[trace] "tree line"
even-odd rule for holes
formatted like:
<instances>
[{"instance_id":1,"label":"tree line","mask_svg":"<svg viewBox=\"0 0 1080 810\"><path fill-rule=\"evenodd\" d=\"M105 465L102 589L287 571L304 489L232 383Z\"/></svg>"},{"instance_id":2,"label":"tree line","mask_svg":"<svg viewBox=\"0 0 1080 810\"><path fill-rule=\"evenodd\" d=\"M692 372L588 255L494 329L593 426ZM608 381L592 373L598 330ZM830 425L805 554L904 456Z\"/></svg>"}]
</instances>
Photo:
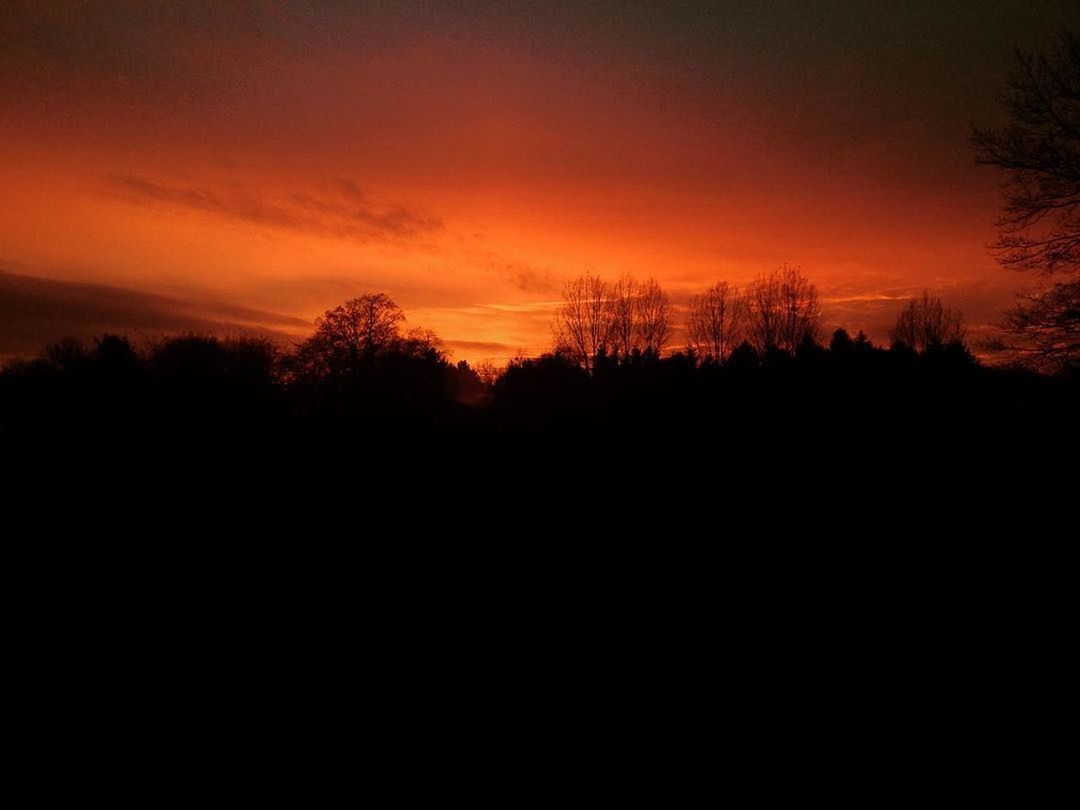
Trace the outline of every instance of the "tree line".
<instances>
[{"instance_id":1,"label":"tree line","mask_svg":"<svg viewBox=\"0 0 1080 810\"><path fill-rule=\"evenodd\" d=\"M1001 266L1021 272L1026 282L999 324L997 334L984 342L980 348L1037 371L1073 373L1080 363L1080 34L1065 29L1043 54L1017 50L1014 65L1001 97L1006 122L997 127L973 127L972 145L977 163L997 169L1002 176L1004 196L995 251ZM720 365L743 340L760 352L773 348L791 351L808 337L816 340L819 311L817 292L795 268L785 268L757 280L742 292L722 282L692 299L685 319L689 347L701 357ZM588 274L568 285L554 331L558 350L576 356L587 368L598 354L660 353L674 331L671 303L653 279L640 284L624 278L611 288ZM952 312L925 298L907 309L893 331L893 339L919 349L964 340L962 321Z\"/></svg>"},{"instance_id":2,"label":"tree line","mask_svg":"<svg viewBox=\"0 0 1080 810\"><path fill-rule=\"evenodd\" d=\"M555 350L535 358L518 358L498 373L453 361L436 334L426 329L407 329L405 313L385 294L362 295L322 314L309 338L290 348L264 338L185 335L163 338L140 348L123 336L105 335L90 344L68 339L48 347L37 359L12 362L0 372L0 436L64 432L170 434L194 431L312 431L386 438L589 432L597 436L697 429L716 439L731 424L754 425L811 418L842 431L855 424L851 402L872 402L862 416L909 423L936 415L986 413L994 407L1049 419L1076 406L1080 375L1054 377L981 366L965 347L961 316L928 293L909 302L899 313L891 347L877 347L865 336L838 329L823 343L814 287L793 268L783 268L738 292L720 282L693 299L687 318L690 346L665 352L675 312L655 280L638 285L624 278L613 292L591 275L571 282L557 321L587 337L588 355L557 341Z\"/></svg>"},{"instance_id":3,"label":"tree line","mask_svg":"<svg viewBox=\"0 0 1080 810\"><path fill-rule=\"evenodd\" d=\"M760 356L775 352L794 354L800 346L813 346L822 338L821 307L817 287L796 267L785 264L770 274L759 276L743 290L723 280L690 298L683 322L687 338L685 352L695 363L723 366L740 346ZM574 360L588 372L607 357L618 363L661 358L677 327L678 312L655 278L640 282L627 275L611 286L592 274L585 274L566 283L552 327L554 353ZM961 313L944 305L941 300L927 291L903 307L890 334L895 345L921 352L952 347L966 352L966 331Z\"/></svg>"}]
</instances>

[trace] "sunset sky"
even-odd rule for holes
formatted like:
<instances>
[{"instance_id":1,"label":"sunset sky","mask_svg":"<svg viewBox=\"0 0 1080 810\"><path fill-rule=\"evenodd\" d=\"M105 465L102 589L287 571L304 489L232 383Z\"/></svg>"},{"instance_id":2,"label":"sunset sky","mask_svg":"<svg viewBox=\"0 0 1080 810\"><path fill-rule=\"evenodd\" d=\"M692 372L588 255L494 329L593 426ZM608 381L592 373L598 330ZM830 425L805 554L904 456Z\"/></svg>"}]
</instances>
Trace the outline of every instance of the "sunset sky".
<instances>
[{"instance_id":1,"label":"sunset sky","mask_svg":"<svg viewBox=\"0 0 1080 810\"><path fill-rule=\"evenodd\" d=\"M1022 279L998 266L988 251L999 205L996 175L972 164L970 124L1001 121L996 101L1016 48L1042 49L1062 26L1080 27L1077 0L731 0L711 2L250 2L3 2L0 16L0 356L29 352L62 333L264 329L301 336L321 311L365 292L386 291L405 309L409 325L435 328L459 359L502 361L520 351L533 355L550 345L550 313L565 279L588 271L613 279L623 273L657 277L677 303L721 278L741 284L785 262L800 266L821 290L828 326L843 325L883 341L902 300L927 287L978 324L994 320Z\"/></svg>"}]
</instances>

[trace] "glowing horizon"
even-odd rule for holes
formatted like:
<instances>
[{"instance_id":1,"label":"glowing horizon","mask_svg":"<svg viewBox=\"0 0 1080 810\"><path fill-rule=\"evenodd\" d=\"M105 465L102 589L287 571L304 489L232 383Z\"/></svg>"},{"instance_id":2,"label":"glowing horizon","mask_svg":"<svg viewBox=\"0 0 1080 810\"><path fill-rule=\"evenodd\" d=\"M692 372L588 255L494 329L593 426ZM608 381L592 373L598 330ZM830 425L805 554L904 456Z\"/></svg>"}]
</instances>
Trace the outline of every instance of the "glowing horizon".
<instances>
[{"instance_id":1,"label":"glowing horizon","mask_svg":"<svg viewBox=\"0 0 1080 810\"><path fill-rule=\"evenodd\" d=\"M902 301L927 287L964 312L976 329L994 318L1023 279L999 267L988 252L1000 203L994 175L972 165L969 122L997 120L996 98L1016 45L1035 47L1078 14L1074 3L994 1L979 18L918 3L904 11L830 2L776 3L766 12L727 2L629 8L611 3L464 5L454 11L423 2L355 9L288 3L249 7L15 3L0 13L0 34L10 44L0 56L0 175L6 198L0 230L0 271L64 282L104 284L214 307L245 307L277 318L270 328L296 335L321 312L361 293L385 291L405 310L409 325L435 329L460 359L499 361L548 348L551 309L565 280L589 271L612 281L623 273L658 279L678 305L721 278L741 285L785 262L797 265L820 288L827 327L842 326L881 342Z\"/></svg>"}]
</instances>

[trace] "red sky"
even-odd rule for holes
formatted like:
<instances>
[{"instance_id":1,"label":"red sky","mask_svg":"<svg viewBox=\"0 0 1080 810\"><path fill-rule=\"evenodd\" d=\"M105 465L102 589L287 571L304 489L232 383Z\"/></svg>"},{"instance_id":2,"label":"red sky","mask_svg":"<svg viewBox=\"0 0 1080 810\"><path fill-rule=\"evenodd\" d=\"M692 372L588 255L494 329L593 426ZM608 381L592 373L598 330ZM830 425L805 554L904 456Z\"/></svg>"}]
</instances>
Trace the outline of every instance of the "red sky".
<instances>
[{"instance_id":1,"label":"red sky","mask_svg":"<svg viewBox=\"0 0 1080 810\"><path fill-rule=\"evenodd\" d=\"M131 4L50 2L6 3L0 14L0 271L54 281L124 288L134 294L108 309L102 302L120 293L98 286L0 284L0 320L37 295L36 312L58 307L41 339L65 324L107 327L120 307L141 332L176 327L131 310L185 309L213 327L259 326L298 333L321 311L361 292L386 291L405 309L410 325L435 328L461 359L496 359L547 348L551 307L565 278L581 273L654 275L678 301L721 278L742 283L785 262L799 265L821 288L828 320L883 340L900 300L928 286L978 324L994 318L1021 279L997 266L987 251L999 202L994 174L974 166L968 144L971 121L992 122L1013 47L1042 48L1057 27L1079 24L1077 3L1046 0L886 4L853 1L632 3L379 3ZM0 356L39 337L25 310L17 328L0 329Z\"/></svg>"}]
</instances>

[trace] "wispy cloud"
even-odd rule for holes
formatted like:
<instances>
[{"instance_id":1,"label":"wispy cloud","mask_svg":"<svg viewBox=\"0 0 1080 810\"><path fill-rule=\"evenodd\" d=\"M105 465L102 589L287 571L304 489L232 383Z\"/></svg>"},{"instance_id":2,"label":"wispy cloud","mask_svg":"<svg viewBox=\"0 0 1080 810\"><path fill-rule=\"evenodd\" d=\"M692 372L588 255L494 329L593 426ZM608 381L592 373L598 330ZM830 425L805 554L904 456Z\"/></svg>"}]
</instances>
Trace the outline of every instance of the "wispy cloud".
<instances>
[{"instance_id":1,"label":"wispy cloud","mask_svg":"<svg viewBox=\"0 0 1080 810\"><path fill-rule=\"evenodd\" d=\"M450 347L467 351L473 354L481 354L486 353L493 356L511 356L517 351L517 347L505 343L490 341L462 340L450 340L445 343Z\"/></svg>"},{"instance_id":2,"label":"wispy cloud","mask_svg":"<svg viewBox=\"0 0 1080 810\"><path fill-rule=\"evenodd\" d=\"M472 308L477 312L493 311L519 314L542 313L551 313L560 306L561 300L544 300L509 303L494 303Z\"/></svg>"},{"instance_id":3,"label":"wispy cloud","mask_svg":"<svg viewBox=\"0 0 1080 810\"><path fill-rule=\"evenodd\" d=\"M827 305L857 304L901 301L905 301L915 293L909 294L865 293L867 294L843 295L832 296L826 295L822 297L822 302Z\"/></svg>"},{"instance_id":4,"label":"wispy cloud","mask_svg":"<svg viewBox=\"0 0 1080 810\"><path fill-rule=\"evenodd\" d=\"M894 287L878 290L852 290L851 285L837 290L822 292L823 315L828 330L841 326L851 331L863 329L876 341L887 343L898 314L907 301L920 295L925 288L941 297L945 304L961 310L970 332L988 331L998 321L1011 300L1011 292L1008 287L988 284L977 278L960 280L948 285L940 283Z\"/></svg>"},{"instance_id":5,"label":"wispy cloud","mask_svg":"<svg viewBox=\"0 0 1080 810\"><path fill-rule=\"evenodd\" d=\"M413 241L436 234L444 228L441 220L420 209L399 205L378 207L370 202L352 180L339 179L318 192L294 190L278 194L267 194L251 188L213 188L204 186L178 185L132 174L109 174L102 178L105 191L130 203L170 209L191 210L268 227L368 242L377 241Z\"/></svg>"},{"instance_id":6,"label":"wispy cloud","mask_svg":"<svg viewBox=\"0 0 1080 810\"><path fill-rule=\"evenodd\" d=\"M526 293L539 294L549 294L559 286L553 275L548 271L520 261L512 260L495 263L498 271L502 278L512 286Z\"/></svg>"}]
</instances>

